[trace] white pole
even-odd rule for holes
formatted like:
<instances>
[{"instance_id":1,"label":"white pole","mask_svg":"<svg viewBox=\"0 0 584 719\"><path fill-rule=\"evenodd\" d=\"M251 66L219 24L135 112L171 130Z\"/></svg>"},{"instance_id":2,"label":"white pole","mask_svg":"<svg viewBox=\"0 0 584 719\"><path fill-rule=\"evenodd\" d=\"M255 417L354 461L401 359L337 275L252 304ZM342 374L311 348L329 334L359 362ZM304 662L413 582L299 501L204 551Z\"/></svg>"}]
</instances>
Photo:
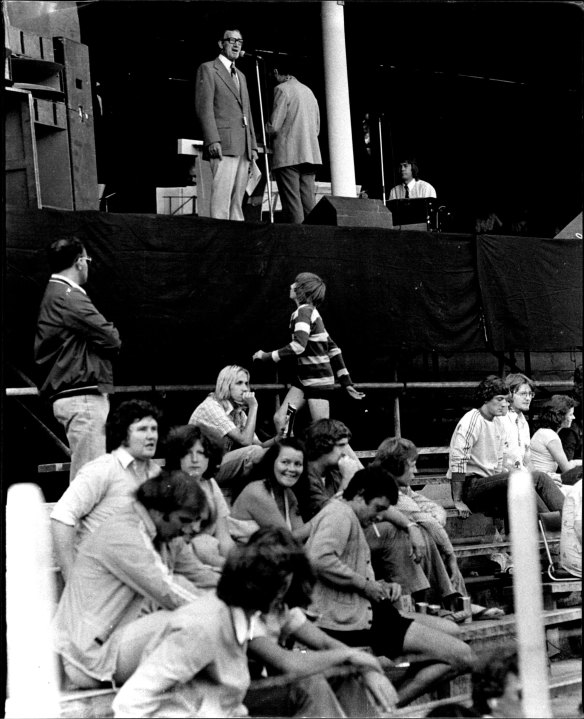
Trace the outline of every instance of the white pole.
<instances>
[{"instance_id":1,"label":"white pole","mask_svg":"<svg viewBox=\"0 0 584 719\"><path fill-rule=\"evenodd\" d=\"M531 475L525 471L516 471L510 475L508 493L508 507L510 523L513 564L513 589L515 610L520 677L522 688L524 717L535 717L548 718L552 717L549 692L545 630L542 621L543 607L540 557L539 549L535 492Z\"/></svg>"},{"instance_id":2,"label":"white pole","mask_svg":"<svg viewBox=\"0 0 584 719\"><path fill-rule=\"evenodd\" d=\"M321 7L322 28L327 111L332 194L337 196L356 197L355 176L347 70L344 24L344 14L343 3L335 0L322 0Z\"/></svg>"},{"instance_id":3,"label":"white pole","mask_svg":"<svg viewBox=\"0 0 584 719\"><path fill-rule=\"evenodd\" d=\"M6 512L6 602L8 687L5 716L10 719L39 719L60 717L59 684L56 656L52 647L51 622L55 604L54 578L49 571L52 553L49 520L44 504L44 498L38 486L31 484L15 484L8 489Z\"/></svg>"}]
</instances>

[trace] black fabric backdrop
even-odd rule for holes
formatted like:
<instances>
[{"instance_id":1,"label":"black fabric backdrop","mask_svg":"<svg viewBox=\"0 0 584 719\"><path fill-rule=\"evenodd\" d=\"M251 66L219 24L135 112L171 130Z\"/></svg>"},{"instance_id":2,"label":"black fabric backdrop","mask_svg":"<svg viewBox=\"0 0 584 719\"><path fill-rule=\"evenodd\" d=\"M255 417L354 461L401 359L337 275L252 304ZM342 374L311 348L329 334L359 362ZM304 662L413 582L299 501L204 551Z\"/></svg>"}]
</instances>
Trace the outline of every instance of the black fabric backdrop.
<instances>
[{"instance_id":1,"label":"black fabric backdrop","mask_svg":"<svg viewBox=\"0 0 584 719\"><path fill-rule=\"evenodd\" d=\"M487 334L493 348L500 351L507 349L539 351L565 350L582 346L582 239L549 239L485 235L478 237L478 276L484 306Z\"/></svg>"},{"instance_id":2,"label":"black fabric backdrop","mask_svg":"<svg viewBox=\"0 0 584 719\"><path fill-rule=\"evenodd\" d=\"M4 321L7 359L35 379L32 349L38 307L49 275L44 248L59 235L74 233L82 239L93 259L87 291L96 305L118 328L124 345L115 367L115 384L188 384L213 382L220 367L233 362L251 367L251 354L257 349L273 350L288 341L288 317L294 307L288 298L289 286L298 271L314 271L327 281L327 298L321 310L328 330L342 348L354 381L387 380L388 361L400 351L435 350L442 354L483 349L566 349L581 345L581 242L524 238L482 237L380 229L235 223L188 216L124 215L111 212L7 211L7 231ZM254 367L255 382L275 380L274 367ZM494 344L486 344L482 313Z\"/></svg>"}]
</instances>

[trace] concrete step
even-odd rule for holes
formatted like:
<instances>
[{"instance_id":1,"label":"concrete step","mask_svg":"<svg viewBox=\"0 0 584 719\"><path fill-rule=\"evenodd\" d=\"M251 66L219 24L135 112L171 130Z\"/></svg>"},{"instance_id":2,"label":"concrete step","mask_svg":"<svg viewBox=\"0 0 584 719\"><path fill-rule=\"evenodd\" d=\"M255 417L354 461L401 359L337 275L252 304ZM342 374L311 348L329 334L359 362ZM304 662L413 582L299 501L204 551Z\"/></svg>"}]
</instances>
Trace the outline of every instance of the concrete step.
<instances>
[{"instance_id":1,"label":"concrete step","mask_svg":"<svg viewBox=\"0 0 584 719\"><path fill-rule=\"evenodd\" d=\"M61 697L61 717L73 719L77 717L84 719L108 719L113 716L111 705L116 691L112 689L98 689L62 692ZM503 646L511 646L515 635L515 617L511 615L498 620L489 620L462 625L460 638L468 642L479 655ZM458 690L450 699L416 705L404 709L394 715L412 717L425 716L424 712L441 703L458 700L459 695L466 701L470 698L470 689L468 676L455 680ZM581 607L544 611L542 618L543 626L550 627L560 625L567 622L581 620L582 614ZM564 690L576 682L576 675L567 677L557 671L551 682L558 681L558 686ZM426 707L418 712L419 707ZM578 674L580 684L582 677ZM469 688L461 691L464 686Z\"/></svg>"},{"instance_id":2,"label":"concrete step","mask_svg":"<svg viewBox=\"0 0 584 719\"><path fill-rule=\"evenodd\" d=\"M549 690L552 706L552 712L554 717L562 718L581 717L578 707L581 700L582 682L582 659L572 659L564 661L551 663L549 674ZM432 700L422 697L416 702L395 711L391 716L415 719L426 717L428 712L432 709L455 702L469 707L472 705L470 675L469 677L468 688L458 692L447 698L436 699Z\"/></svg>"}]
</instances>

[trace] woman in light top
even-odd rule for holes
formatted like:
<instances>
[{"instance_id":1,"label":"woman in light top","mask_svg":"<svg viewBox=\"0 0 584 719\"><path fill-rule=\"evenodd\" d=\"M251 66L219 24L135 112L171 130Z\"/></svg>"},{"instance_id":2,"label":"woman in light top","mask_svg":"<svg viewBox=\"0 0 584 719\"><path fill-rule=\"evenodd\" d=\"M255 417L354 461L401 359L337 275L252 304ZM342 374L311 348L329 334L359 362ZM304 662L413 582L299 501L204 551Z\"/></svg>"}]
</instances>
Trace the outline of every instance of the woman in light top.
<instances>
[{"instance_id":1,"label":"woman in light top","mask_svg":"<svg viewBox=\"0 0 584 719\"><path fill-rule=\"evenodd\" d=\"M568 460L564 450L558 433L560 429L570 427L574 418L574 400L568 396L560 395L553 395L542 411L539 418L539 428L531 438L530 448L533 468L550 474L558 484L572 485L582 478L582 460Z\"/></svg>"},{"instance_id":2,"label":"woman in light top","mask_svg":"<svg viewBox=\"0 0 584 719\"><path fill-rule=\"evenodd\" d=\"M172 429L167 436L164 447L165 468L169 470L179 469L196 479L207 495L211 515L209 524L201 533L200 537L195 537L192 541L193 547L198 557L205 563L220 571L230 550L235 546L230 536L227 519L229 515L229 508L220 488L213 477L221 458L220 453L201 431L199 427L191 425L184 425Z\"/></svg>"},{"instance_id":3,"label":"woman in light top","mask_svg":"<svg viewBox=\"0 0 584 719\"><path fill-rule=\"evenodd\" d=\"M296 496L292 488L299 482L305 480L306 460L303 444L296 438L287 438L279 441L269 448L264 458L257 468L257 476L262 478L247 485L238 496L232 507L229 525L232 537L244 543L250 535L260 527L277 527L289 529L296 539L305 540L309 534L309 523L304 524L299 512Z\"/></svg>"}]
</instances>

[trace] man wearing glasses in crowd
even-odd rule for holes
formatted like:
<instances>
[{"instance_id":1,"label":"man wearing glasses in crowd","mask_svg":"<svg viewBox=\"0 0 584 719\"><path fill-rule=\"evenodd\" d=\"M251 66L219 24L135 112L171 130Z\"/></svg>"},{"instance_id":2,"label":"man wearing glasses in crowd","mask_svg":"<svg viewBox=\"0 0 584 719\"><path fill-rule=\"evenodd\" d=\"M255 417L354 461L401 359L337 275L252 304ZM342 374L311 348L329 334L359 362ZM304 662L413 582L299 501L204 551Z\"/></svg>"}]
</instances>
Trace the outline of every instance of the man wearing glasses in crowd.
<instances>
[{"instance_id":1,"label":"man wearing glasses in crowd","mask_svg":"<svg viewBox=\"0 0 584 719\"><path fill-rule=\"evenodd\" d=\"M216 59L202 64L197 70L195 108L203 132L204 148L204 159L209 160L213 177L210 201L210 216L219 219L244 220L242 204L249 173L251 160L257 159L257 147L251 114L249 96L245 77L235 66L235 62L241 55L243 40L239 29L224 30L219 42L220 54Z\"/></svg>"},{"instance_id":2,"label":"man wearing glasses in crowd","mask_svg":"<svg viewBox=\"0 0 584 719\"><path fill-rule=\"evenodd\" d=\"M503 517L507 516L507 489L509 473L504 463L508 450L508 435L503 418L508 413L510 391L504 380L494 375L489 375L477 386L476 393L478 408L472 409L461 418L452 436L449 454L449 469L447 475L450 479L454 504L461 517L467 517L472 510ZM564 502L564 495L551 478L543 472L533 471L532 475L536 496L538 513L560 512Z\"/></svg>"},{"instance_id":3,"label":"man wearing glasses in crowd","mask_svg":"<svg viewBox=\"0 0 584 719\"><path fill-rule=\"evenodd\" d=\"M106 453L105 425L109 409L108 395L113 391L112 359L117 355L121 345L118 330L99 313L81 286L87 283L90 259L81 241L74 236L55 240L48 249L49 266L52 273L40 307L34 349L35 360L41 374L40 395L52 403L54 416L65 428L71 452L70 482L84 463Z\"/></svg>"},{"instance_id":4,"label":"man wearing glasses in crowd","mask_svg":"<svg viewBox=\"0 0 584 719\"><path fill-rule=\"evenodd\" d=\"M501 418L507 432L507 445L504 464L507 469L523 469L532 470L530 455L530 431L527 419L525 415L529 410L533 398L535 394L535 383L523 373L511 373L504 380L509 392L508 402L510 410Z\"/></svg>"}]
</instances>

